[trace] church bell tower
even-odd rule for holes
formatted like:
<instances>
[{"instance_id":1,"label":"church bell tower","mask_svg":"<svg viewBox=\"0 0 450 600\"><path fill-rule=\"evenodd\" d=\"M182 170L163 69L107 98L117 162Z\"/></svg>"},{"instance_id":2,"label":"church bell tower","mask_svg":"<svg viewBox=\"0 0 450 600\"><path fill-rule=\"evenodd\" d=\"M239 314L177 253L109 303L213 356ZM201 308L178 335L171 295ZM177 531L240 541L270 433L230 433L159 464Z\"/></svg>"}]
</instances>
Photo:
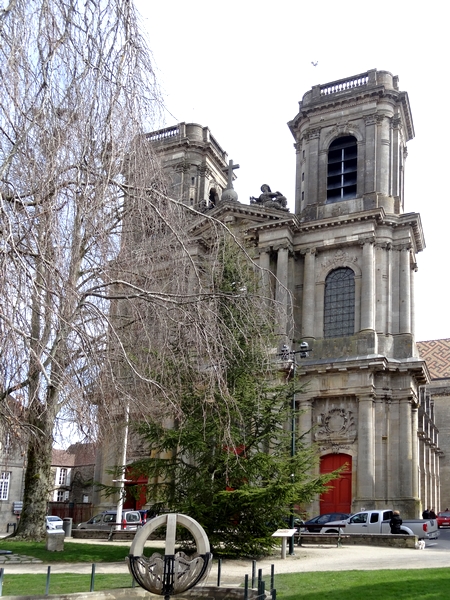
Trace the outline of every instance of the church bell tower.
<instances>
[{"instance_id":1,"label":"church bell tower","mask_svg":"<svg viewBox=\"0 0 450 600\"><path fill-rule=\"evenodd\" d=\"M297 116L289 123L296 147L296 213L299 223L294 245L293 286L296 339L308 342L311 348L309 358L300 361L298 373L307 390L300 398L299 426L320 449L322 473L344 466L343 476L314 508L320 512L352 512L367 508L393 507L402 510L404 515L417 516L420 505L418 454L420 450L417 432L419 386L427 381L426 370L417 353L414 337L414 275L417 255L424 247L420 215L404 211L404 179L407 142L415 136L407 92L400 92L398 78L385 71L371 70L356 76L314 87L303 96Z\"/></svg>"}]
</instances>

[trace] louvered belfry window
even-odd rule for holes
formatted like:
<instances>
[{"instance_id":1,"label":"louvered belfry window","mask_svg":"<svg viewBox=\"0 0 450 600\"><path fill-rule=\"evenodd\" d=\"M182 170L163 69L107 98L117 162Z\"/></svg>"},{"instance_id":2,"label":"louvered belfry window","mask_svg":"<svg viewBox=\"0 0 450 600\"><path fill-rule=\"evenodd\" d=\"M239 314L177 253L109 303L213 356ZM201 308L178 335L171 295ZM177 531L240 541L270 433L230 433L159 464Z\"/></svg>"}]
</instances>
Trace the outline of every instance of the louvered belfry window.
<instances>
[{"instance_id":1,"label":"louvered belfry window","mask_svg":"<svg viewBox=\"0 0 450 600\"><path fill-rule=\"evenodd\" d=\"M347 199L351 199L357 197L357 139L353 136L344 136L338 138L331 143L328 153L327 195L327 203L333 203Z\"/></svg>"},{"instance_id":2,"label":"louvered belfry window","mask_svg":"<svg viewBox=\"0 0 450 600\"><path fill-rule=\"evenodd\" d=\"M341 267L330 272L325 281L324 318L324 337L328 338L333 337L349 336L354 334L355 308L355 280L353 270L347 267Z\"/></svg>"}]
</instances>

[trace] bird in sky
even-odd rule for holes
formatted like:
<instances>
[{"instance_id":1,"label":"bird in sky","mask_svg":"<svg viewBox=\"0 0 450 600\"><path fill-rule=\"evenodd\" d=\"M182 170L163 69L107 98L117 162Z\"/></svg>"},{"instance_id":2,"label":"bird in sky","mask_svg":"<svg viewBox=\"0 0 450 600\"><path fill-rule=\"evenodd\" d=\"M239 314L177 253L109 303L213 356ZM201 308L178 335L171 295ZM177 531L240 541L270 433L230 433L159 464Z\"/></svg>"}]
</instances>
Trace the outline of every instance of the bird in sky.
<instances>
[{"instance_id":1,"label":"bird in sky","mask_svg":"<svg viewBox=\"0 0 450 600\"><path fill-rule=\"evenodd\" d=\"M311 61L311 63L313 66L317 66L318 65L318 61Z\"/></svg>"}]
</instances>

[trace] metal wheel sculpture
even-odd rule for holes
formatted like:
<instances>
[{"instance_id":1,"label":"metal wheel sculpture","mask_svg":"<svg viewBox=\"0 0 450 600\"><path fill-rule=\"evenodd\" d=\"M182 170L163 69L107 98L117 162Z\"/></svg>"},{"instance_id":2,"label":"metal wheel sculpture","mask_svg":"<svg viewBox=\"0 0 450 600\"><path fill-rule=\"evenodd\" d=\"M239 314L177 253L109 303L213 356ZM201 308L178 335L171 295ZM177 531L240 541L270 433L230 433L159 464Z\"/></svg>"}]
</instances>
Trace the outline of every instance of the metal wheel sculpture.
<instances>
[{"instance_id":1,"label":"metal wheel sculpture","mask_svg":"<svg viewBox=\"0 0 450 600\"><path fill-rule=\"evenodd\" d=\"M209 574L212 563L209 541L203 528L191 517L181 514L164 514L150 520L144 527L137 532L130 549L130 553L127 559L130 572L141 587L155 594L163 595L165 600L169 600L171 595L176 595L193 587ZM182 552L175 553L176 523L183 526L191 532L195 541L197 552L194 556L189 557ZM166 524L166 539L165 554L154 553L150 558L143 556L145 543L154 530Z\"/></svg>"}]
</instances>

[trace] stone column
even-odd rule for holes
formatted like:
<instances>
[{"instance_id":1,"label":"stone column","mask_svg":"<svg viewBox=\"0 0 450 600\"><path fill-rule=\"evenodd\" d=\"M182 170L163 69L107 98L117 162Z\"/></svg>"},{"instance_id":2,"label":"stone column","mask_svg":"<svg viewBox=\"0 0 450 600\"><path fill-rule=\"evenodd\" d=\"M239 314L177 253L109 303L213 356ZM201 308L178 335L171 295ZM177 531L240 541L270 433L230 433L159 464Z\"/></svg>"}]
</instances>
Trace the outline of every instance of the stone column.
<instances>
[{"instance_id":1,"label":"stone column","mask_svg":"<svg viewBox=\"0 0 450 600\"><path fill-rule=\"evenodd\" d=\"M289 295L287 287L288 285L288 266L289 250L287 246L278 248L277 259L277 270L276 274L277 278L276 287L276 298L278 315L279 315L277 320L279 329L278 333L285 335L287 334L288 314L288 299Z\"/></svg>"},{"instance_id":2,"label":"stone column","mask_svg":"<svg viewBox=\"0 0 450 600\"><path fill-rule=\"evenodd\" d=\"M405 248L400 251L399 277L400 289L400 303L399 308L400 312L399 317L399 333L411 333L411 281L410 252L410 248Z\"/></svg>"},{"instance_id":3,"label":"stone column","mask_svg":"<svg viewBox=\"0 0 450 600\"><path fill-rule=\"evenodd\" d=\"M364 395L359 397L358 410L358 457L357 480L357 497L360 499L373 499L374 495L375 467L374 442L374 415L373 398L369 395Z\"/></svg>"},{"instance_id":4,"label":"stone column","mask_svg":"<svg viewBox=\"0 0 450 600\"><path fill-rule=\"evenodd\" d=\"M400 487L400 492L403 497L413 497L413 469L412 428L411 403L409 398L401 398L399 404L399 465Z\"/></svg>"},{"instance_id":5,"label":"stone column","mask_svg":"<svg viewBox=\"0 0 450 600\"><path fill-rule=\"evenodd\" d=\"M363 244L362 271L361 302L361 330L369 329L374 330L374 248L373 241L368 241Z\"/></svg>"},{"instance_id":6,"label":"stone column","mask_svg":"<svg viewBox=\"0 0 450 600\"><path fill-rule=\"evenodd\" d=\"M300 412L299 417L298 430L299 434L305 434L310 433L305 437L308 441L312 442L312 407L313 403L312 399L301 399L299 405Z\"/></svg>"},{"instance_id":7,"label":"stone column","mask_svg":"<svg viewBox=\"0 0 450 600\"><path fill-rule=\"evenodd\" d=\"M305 254L304 265L303 297L302 299L302 337L307 338L315 338L315 318L314 320L315 309L315 249L308 248Z\"/></svg>"},{"instance_id":8,"label":"stone column","mask_svg":"<svg viewBox=\"0 0 450 600\"><path fill-rule=\"evenodd\" d=\"M260 285L261 293L268 303L272 295L270 289L270 249L261 249L259 257L259 265L261 269L261 281Z\"/></svg>"}]
</instances>

